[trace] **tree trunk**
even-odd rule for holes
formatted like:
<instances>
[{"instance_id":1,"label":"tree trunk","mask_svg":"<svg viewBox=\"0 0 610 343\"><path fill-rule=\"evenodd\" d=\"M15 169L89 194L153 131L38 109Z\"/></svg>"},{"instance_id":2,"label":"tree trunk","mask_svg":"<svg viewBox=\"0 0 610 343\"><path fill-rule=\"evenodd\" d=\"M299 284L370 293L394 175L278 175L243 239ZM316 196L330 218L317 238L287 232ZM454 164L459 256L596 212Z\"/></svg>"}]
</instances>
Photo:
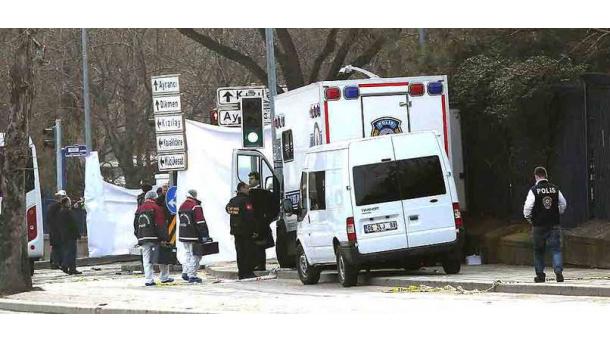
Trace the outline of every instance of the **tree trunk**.
<instances>
[{"instance_id":1,"label":"tree trunk","mask_svg":"<svg viewBox=\"0 0 610 343\"><path fill-rule=\"evenodd\" d=\"M30 290L32 285L27 249L27 235L25 219L25 180L24 176L28 157L28 120L30 116L33 101L34 81L32 62L32 47L33 43L28 30L19 29L18 33L19 37L13 65L10 70L11 84L11 109L9 113L8 125L5 131L5 140L4 155L0 156L3 176L0 186L4 197L2 204L3 208L0 223L0 276L0 293L14 293Z\"/></svg>"}]
</instances>

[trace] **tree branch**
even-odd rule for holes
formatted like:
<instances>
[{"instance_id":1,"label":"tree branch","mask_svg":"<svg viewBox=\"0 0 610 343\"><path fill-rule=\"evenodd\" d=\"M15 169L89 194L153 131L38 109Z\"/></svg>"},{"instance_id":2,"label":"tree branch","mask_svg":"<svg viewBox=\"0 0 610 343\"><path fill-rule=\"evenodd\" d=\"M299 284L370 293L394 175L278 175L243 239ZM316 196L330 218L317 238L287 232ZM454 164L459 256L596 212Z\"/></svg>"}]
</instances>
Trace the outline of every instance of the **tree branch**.
<instances>
[{"instance_id":1,"label":"tree branch","mask_svg":"<svg viewBox=\"0 0 610 343\"><path fill-rule=\"evenodd\" d=\"M394 29L388 34L382 34L378 36L374 43L369 46L364 52L353 60L350 64L356 67L362 67L368 64L381 50L389 39L393 39L399 35L402 29ZM352 73L346 73L336 77L337 80L344 80L348 78Z\"/></svg>"},{"instance_id":2,"label":"tree branch","mask_svg":"<svg viewBox=\"0 0 610 343\"><path fill-rule=\"evenodd\" d=\"M334 28L329 31L329 32L326 38L326 42L322 52L318 55L314 61L311 72L309 78L309 83L313 83L313 82L317 81L322 64L335 49L336 47L336 41L338 29Z\"/></svg>"},{"instance_id":3,"label":"tree branch","mask_svg":"<svg viewBox=\"0 0 610 343\"><path fill-rule=\"evenodd\" d=\"M286 55L287 63L284 71L284 75L289 89L294 89L305 85L305 82L298 54L292 38L287 29L279 29L275 29L281 45Z\"/></svg>"},{"instance_id":4,"label":"tree branch","mask_svg":"<svg viewBox=\"0 0 610 343\"><path fill-rule=\"evenodd\" d=\"M328 80L333 80L336 78L337 74L344 62L349 50L355 41L361 29L353 28L348 30L348 32L332 62L329 70L325 79Z\"/></svg>"},{"instance_id":5,"label":"tree branch","mask_svg":"<svg viewBox=\"0 0 610 343\"><path fill-rule=\"evenodd\" d=\"M191 39L226 58L231 60L241 65L251 72L256 77L265 84L267 83L267 73L250 57L230 47L221 44L208 36L195 31L194 29L184 28L179 28L178 31L185 36Z\"/></svg>"}]
</instances>

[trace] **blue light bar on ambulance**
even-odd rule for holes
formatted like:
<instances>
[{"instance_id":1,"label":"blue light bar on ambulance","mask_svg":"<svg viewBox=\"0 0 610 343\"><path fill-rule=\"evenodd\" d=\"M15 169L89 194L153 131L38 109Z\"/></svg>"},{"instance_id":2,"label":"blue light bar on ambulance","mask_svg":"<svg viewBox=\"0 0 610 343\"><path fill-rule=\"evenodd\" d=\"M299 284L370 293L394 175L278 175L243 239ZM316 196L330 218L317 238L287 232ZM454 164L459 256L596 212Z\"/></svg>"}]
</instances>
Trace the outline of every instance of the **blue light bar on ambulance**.
<instances>
[{"instance_id":1,"label":"blue light bar on ambulance","mask_svg":"<svg viewBox=\"0 0 610 343\"><path fill-rule=\"evenodd\" d=\"M427 91L429 95L441 95L443 92L443 86L442 82L429 82L427 86Z\"/></svg>"},{"instance_id":2,"label":"blue light bar on ambulance","mask_svg":"<svg viewBox=\"0 0 610 343\"><path fill-rule=\"evenodd\" d=\"M359 88L356 86L346 86L343 90L343 92L344 98L348 100L353 99L357 99L359 96Z\"/></svg>"}]
</instances>

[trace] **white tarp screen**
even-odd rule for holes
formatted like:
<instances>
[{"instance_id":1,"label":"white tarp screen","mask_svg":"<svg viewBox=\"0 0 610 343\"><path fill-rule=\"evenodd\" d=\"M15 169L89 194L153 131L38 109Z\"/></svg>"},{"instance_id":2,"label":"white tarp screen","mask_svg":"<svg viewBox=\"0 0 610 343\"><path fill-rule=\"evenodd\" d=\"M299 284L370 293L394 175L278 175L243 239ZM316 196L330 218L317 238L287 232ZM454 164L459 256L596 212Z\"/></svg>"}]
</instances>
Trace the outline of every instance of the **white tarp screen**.
<instances>
[{"instance_id":1,"label":"white tarp screen","mask_svg":"<svg viewBox=\"0 0 610 343\"><path fill-rule=\"evenodd\" d=\"M192 188L198 190L198 197L202 202L202 207L210 232L210 236L219 242L220 253L203 257L202 264L208 264L212 262L235 261L235 250L233 237L230 235L229 216L225 211L225 205L234 194L231 185L232 154L234 149L240 148L242 143L241 129L235 128L229 128L214 126L190 120L186 120L185 126L188 151L188 170L178 172L178 182L177 199L179 204L185 200L187 191ZM271 146L270 129L266 129L265 134L265 148L263 152L269 161L271 161ZM183 254L183 245L178 243L178 257L182 262ZM275 248L267 249L267 258L275 258ZM275 231L273 225L271 231Z\"/></svg>"},{"instance_id":2,"label":"white tarp screen","mask_svg":"<svg viewBox=\"0 0 610 343\"><path fill-rule=\"evenodd\" d=\"M202 265L212 262L235 261L234 239L229 232L229 216L225 211L225 205L234 194L231 188L232 151L241 147L241 129L219 127L188 120L185 127L188 150L188 169L178 173L177 203L181 204L185 199L186 192L190 189L197 189L211 235L219 243L220 253L202 258ZM111 255L128 254L130 250L137 242L133 234L133 215L137 206L137 195L142 191L126 189L104 182L102 177L97 152L92 152L86 160L86 177L85 196L87 216L89 255L93 257ZM271 161L271 149L270 128L265 133L265 148L263 152L269 161ZM179 260L183 261L183 245L177 242ZM267 249L267 258L275 258L275 249ZM274 225L271 230L275 233Z\"/></svg>"},{"instance_id":3,"label":"white tarp screen","mask_svg":"<svg viewBox=\"0 0 610 343\"><path fill-rule=\"evenodd\" d=\"M133 223L134 213L137 207L137 195L142 191L127 189L113 185L104 181L101 174L97 152L91 152L86 159L85 186L85 202L87 214L88 242L89 256L94 257L113 255L129 254L129 249L138 243L133 233Z\"/></svg>"}]
</instances>

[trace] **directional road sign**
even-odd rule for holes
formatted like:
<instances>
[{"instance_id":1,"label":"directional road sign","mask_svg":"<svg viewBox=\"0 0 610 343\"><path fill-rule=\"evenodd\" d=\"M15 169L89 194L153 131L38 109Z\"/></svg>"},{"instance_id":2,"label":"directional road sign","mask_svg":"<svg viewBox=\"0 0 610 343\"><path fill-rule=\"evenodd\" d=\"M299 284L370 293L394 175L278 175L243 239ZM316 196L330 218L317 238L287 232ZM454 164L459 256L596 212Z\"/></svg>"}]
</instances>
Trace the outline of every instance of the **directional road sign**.
<instances>
[{"instance_id":1,"label":"directional road sign","mask_svg":"<svg viewBox=\"0 0 610 343\"><path fill-rule=\"evenodd\" d=\"M159 171L174 171L185 170L187 167L187 161L186 152L178 152L180 153L175 153L159 155L157 157L158 163L158 167Z\"/></svg>"},{"instance_id":2,"label":"directional road sign","mask_svg":"<svg viewBox=\"0 0 610 343\"><path fill-rule=\"evenodd\" d=\"M166 202L166 206L172 215L175 215L177 211L177 201L176 196L177 188L176 186L172 186L167 191L165 200Z\"/></svg>"},{"instance_id":3,"label":"directional road sign","mask_svg":"<svg viewBox=\"0 0 610 343\"><path fill-rule=\"evenodd\" d=\"M86 145L73 145L71 146L67 146L63 149L65 158L66 157L80 157L87 156L89 152Z\"/></svg>"},{"instance_id":4,"label":"directional road sign","mask_svg":"<svg viewBox=\"0 0 610 343\"><path fill-rule=\"evenodd\" d=\"M155 129L156 133L179 132L184 132L183 119L181 112L180 114L157 115L154 119Z\"/></svg>"},{"instance_id":5,"label":"directional road sign","mask_svg":"<svg viewBox=\"0 0 610 343\"><path fill-rule=\"evenodd\" d=\"M242 111L240 106L242 98L263 98L263 113L265 125L271 123L270 116L270 104L268 96L268 90L263 86L240 86L238 87L223 87L217 89L217 104L219 116L219 125L224 126L240 126Z\"/></svg>"},{"instance_id":6,"label":"directional road sign","mask_svg":"<svg viewBox=\"0 0 610 343\"><path fill-rule=\"evenodd\" d=\"M157 134L156 139L157 148L157 152L161 153L163 152L186 151L186 143L184 135L181 133L176 133L174 134Z\"/></svg>"},{"instance_id":7,"label":"directional road sign","mask_svg":"<svg viewBox=\"0 0 610 343\"><path fill-rule=\"evenodd\" d=\"M162 96L153 96L153 110L154 114L159 114L177 112L181 112L181 102L180 95L164 95Z\"/></svg>"},{"instance_id":8,"label":"directional road sign","mask_svg":"<svg viewBox=\"0 0 610 343\"><path fill-rule=\"evenodd\" d=\"M179 84L179 75L163 75L159 76L153 76L151 79L151 87L153 95L165 93L179 93L180 89Z\"/></svg>"}]
</instances>

